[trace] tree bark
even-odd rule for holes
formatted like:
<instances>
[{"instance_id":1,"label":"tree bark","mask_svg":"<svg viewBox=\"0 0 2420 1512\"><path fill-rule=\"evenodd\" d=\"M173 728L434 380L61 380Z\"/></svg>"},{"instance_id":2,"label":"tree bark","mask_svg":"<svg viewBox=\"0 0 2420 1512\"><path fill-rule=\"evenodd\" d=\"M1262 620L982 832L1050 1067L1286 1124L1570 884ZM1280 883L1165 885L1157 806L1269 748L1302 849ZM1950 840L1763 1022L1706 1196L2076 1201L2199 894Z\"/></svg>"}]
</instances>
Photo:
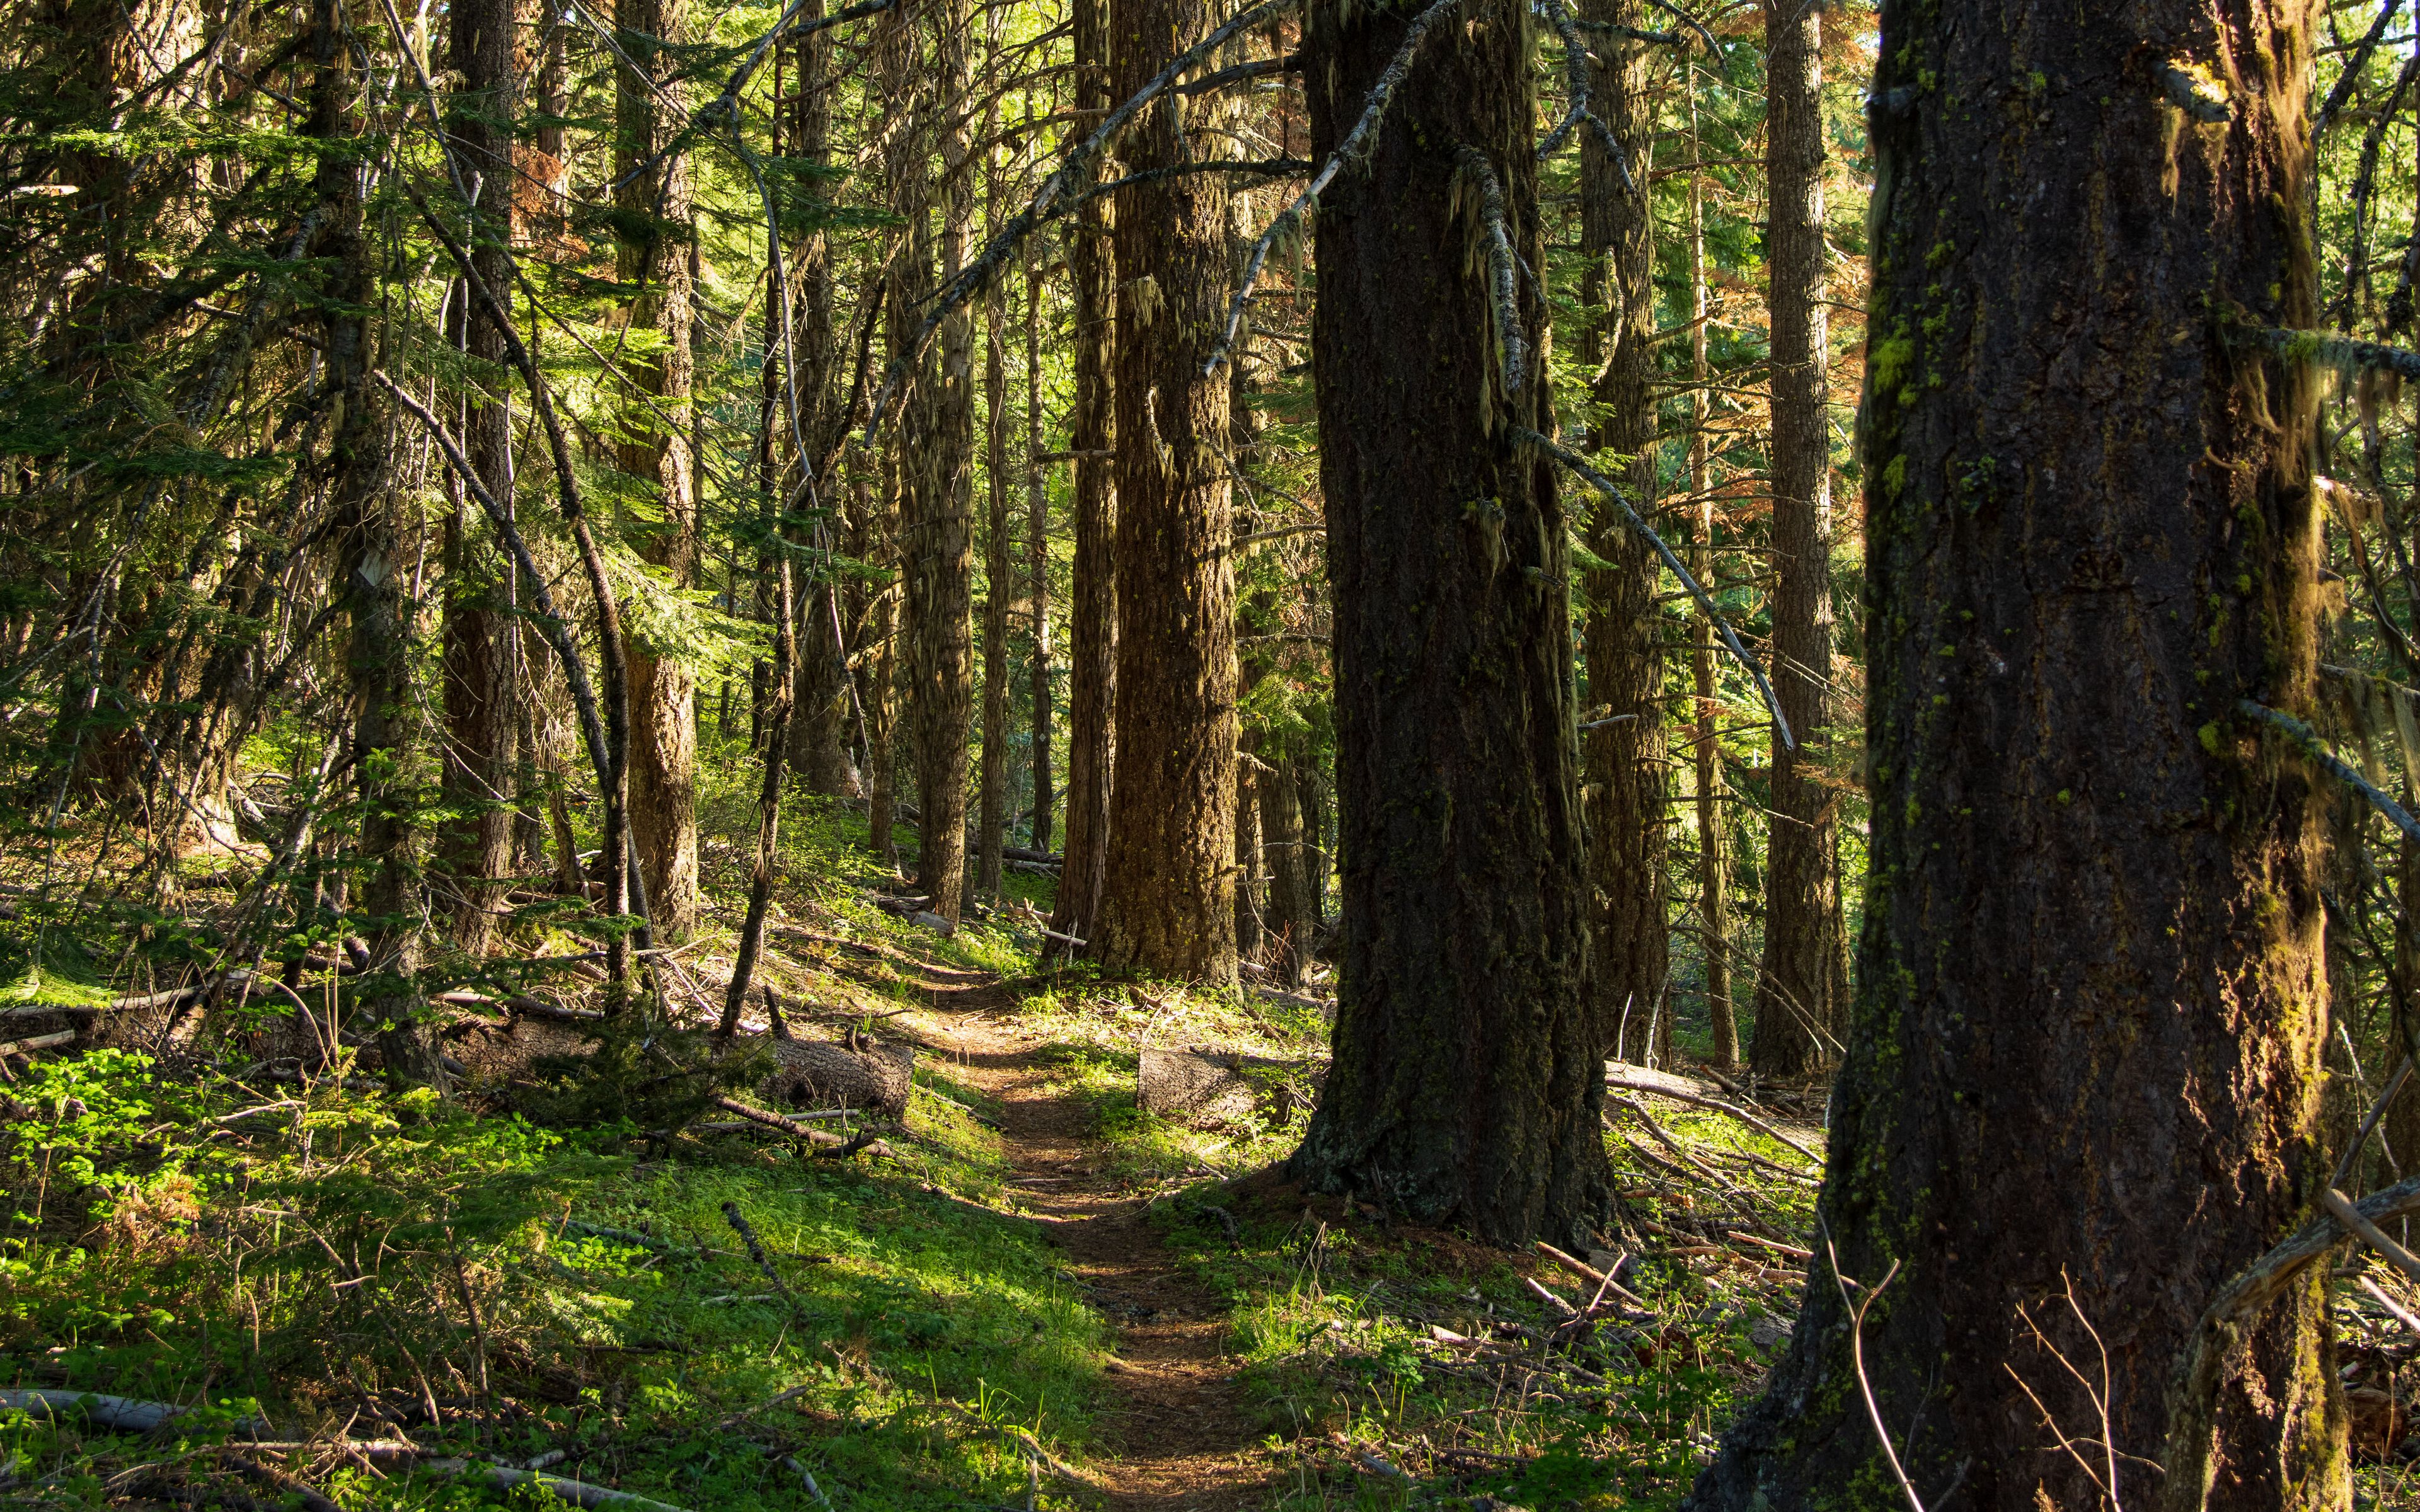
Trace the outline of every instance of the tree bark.
<instances>
[{"instance_id":1,"label":"tree bark","mask_svg":"<svg viewBox=\"0 0 2420 1512\"><path fill-rule=\"evenodd\" d=\"M847 755L850 707L846 638L834 600L842 592L830 574L806 584L800 599L791 762L810 792L830 795L861 796L861 782ZM813 455L799 461L800 476L818 464L850 417L838 413L833 370L838 343L831 245L820 227L799 236L789 255L798 288L793 342L802 387L798 397L801 428ZM805 162L830 165L831 104L829 85L833 31L813 32L797 44L791 74L787 154ZM823 526L818 539L837 543L844 517L837 500L821 493L836 480L813 478L817 494L807 505L817 510ZM809 0L799 10L800 23L821 19L823 0Z\"/></svg>"},{"instance_id":2,"label":"tree bark","mask_svg":"<svg viewBox=\"0 0 2420 1512\"><path fill-rule=\"evenodd\" d=\"M474 544L473 514L458 496L446 521L442 697L448 732L443 766L448 801L458 813L442 843L459 892L454 933L460 946L476 955L489 949L504 876L512 871L519 722L515 680L520 663L514 568ZM509 319L511 286L508 248L516 226L512 124L519 107L515 0L458 0L449 19L451 61L463 83L448 127L455 162L475 201L473 259L482 282ZM473 378L458 396L464 455L494 499L512 508L511 409L504 382L505 332L493 310L458 285L458 336Z\"/></svg>"},{"instance_id":3,"label":"tree bark","mask_svg":"<svg viewBox=\"0 0 2420 1512\"><path fill-rule=\"evenodd\" d=\"M1610 501L1592 494L1586 528L1588 549L1608 566L1584 574L1587 704L1582 749L1587 799L1592 925L1590 994L1601 1042L1611 1056L1624 1020L1642 1039L1623 1048L1626 1055L1668 1066L1669 1051L1666 749L1660 560ZM1583 304L1591 313L1584 342L1583 364L1600 375L1592 388L1599 414L1592 445L1617 458L1618 477L1635 507L1650 512L1657 491L1652 216L1643 192L1652 140L1643 45L1601 33L1595 45L1607 63L1592 66L1591 102L1627 160L1628 178L1593 131L1581 131ZM1639 0L1596 0L1582 8L1592 20L1637 29L1644 20Z\"/></svg>"},{"instance_id":4,"label":"tree bark","mask_svg":"<svg viewBox=\"0 0 2420 1512\"><path fill-rule=\"evenodd\" d=\"M2319 526L2310 474L2318 378L2305 365L2226 347L2223 312L2299 328L2315 319L2306 214L2309 9L2253 3L2217 13L2183 0L2097 12L2035 3L1960 14L1888 0L1873 97L1916 103L1873 116L1879 163L1863 427L1872 857L1854 1014L1834 1101L1820 1254L1788 1353L1693 1493L1698 1509L1879 1505L1890 1485L1864 1388L1926 1505L2026 1512L2041 1507L2340 1508L2350 1502L2322 1266L2240 1321L2213 1403L2179 1385L2180 1365L2219 1288L2308 1216L2330 1155L2316 1143L2325 1030L2319 795L2306 762L2239 711L2238 700L2307 712L2312 697ZM2171 102L2146 59L2211 71L2232 119L2203 124ZM1882 1292L1855 1335L1834 1270ZM2060 1453L2055 1432L2114 1450L2119 1487L2098 1488L2103 1447ZM2022 115L1949 107L2014 88Z\"/></svg>"},{"instance_id":5,"label":"tree bark","mask_svg":"<svg viewBox=\"0 0 2420 1512\"><path fill-rule=\"evenodd\" d=\"M1027 302L1025 353L1026 382L1027 579L1032 612L1031 717L1032 816L1029 840L1033 850L1048 852L1053 832L1052 696L1049 622L1050 579L1047 533L1048 494L1040 464L1032 460L1043 451L1041 348L1042 277L1029 242L1026 269Z\"/></svg>"},{"instance_id":6,"label":"tree bark","mask_svg":"<svg viewBox=\"0 0 2420 1512\"><path fill-rule=\"evenodd\" d=\"M1823 1063L1838 1041L1839 1007L1833 1002L1834 964L1838 953L1830 793L1815 778L1828 711L1832 615L1829 588L1831 530L1823 188L1820 8L1775 0L1767 8L1768 298L1771 349L1773 544L1778 579L1774 594L1772 677L1781 709L1800 745L1794 751L1774 739L1763 961L1754 998L1753 1066L1761 1073L1795 1076Z\"/></svg>"},{"instance_id":7,"label":"tree bark","mask_svg":"<svg viewBox=\"0 0 2420 1512\"><path fill-rule=\"evenodd\" d=\"M972 318L962 309L946 318L932 349L921 362L900 410L898 445L902 482L901 567L905 582L907 717L916 767L921 836L917 887L931 897L931 911L955 923L961 913L965 882L968 752L972 692L970 591ZM936 255L945 281L963 264L973 191L964 172L968 130L957 115L966 82L966 6L951 0L934 11L933 64L927 79L911 21L891 11L879 24L894 133L886 151L894 211L908 224L889 304L893 362L907 354L934 293ZM930 156L938 148L945 171L939 237L931 223Z\"/></svg>"},{"instance_id":8,"label":"tree bark","mask_svg":"<svg viewBox=\"0 0 2420 1512\"><path fill-rule=\"evenodd\" d=\"M999 897L1007 813L1008 757L1008 659L1009 607L1016 587L1010 563L1010 528L1008 508L1006 337L1002 328L1007 307L1003 278L994 283L985 303L986 510L985 552L986 585L984 627L984 690L975 888L982 897ZM989 220L995 227L1000 217L1000 184L996 157L988 164Z\"/></svg>"},{"instance_id":9,"label":"tree bark","mask_svg":"<svg viewBox=\"0 0 2420 1512\"><path fill-rule=\"evenodd\" d=\"M1319 210L1313 349L1335 620L1337 776L1343 889L1340 1005L1326 1089L1290 1171L1313 1191L1353 1191L1420 1224L1461 1224L1495 1243L1587 1242L1610 1196L1601 1134L1602 1048L1584 996L1586 863L1578 806L1566 530L1550 460L1515 449L1511 427L1553 428L1542 363L1510 393L1494 347L1479 186L1457 154L1481 154L1501 183L1507 234L1532 269L1544 265L1533 163L1527 7L1516 0L1467 0L1418 55L1370 152L1367 167L1338 176ZM1318 7L1309 14L1303 50L1314 161L1337 148L1404 39L1407 22L1381 9ZM1546 320L1535 283L1513 280L1519 327L1533 345Z\"/></svg>"},{"instance_id":10,"label":"tree bark","mask_svg":"<svg viewBox=\"0 0 2420 1512\"><path fill-rule=\"evenodd\" d=\"M1071 224L1067 251L1076 301L1073 361L1076 389L1070 446L1075 452L1073 592L1068 610L1069 676L1068 743L1062 873L1049 928L1063 936L1091 939L1106 883L1117 675L1116 499L1114 471L1104 455L1114 445L1117 425L1110 378L1114 333L1115 252L1111 195L1090 199ZM1111 108L1109 0L1070 0L1075 54L1075 97L1078 111L1104 112Z\"/></svg>"},{"instance_id":11,"label":"tree bark","mask_svg":"<svg viewBox=\"0 0 2420 1512\"><path fill-rule=\"evenodd\" d=\"M1228 269L1225 188L1215 174L1157 179L1122 191L1117 235L1119 347L1117 359L1117 776L1111 791L1106 880L1091 949L1107 970L1231 984L1236 976L1233 840L1237 722L1230 481L1225 457L1230 409L1227 378L1202 372L1224 325ZM1112 57L1116 99L1134 94L1215 23L1207 0L1116 0ZM1138 116L1120 146L1126 172L1141 173L1226 152L1226 142L1200 131L1215 103L1164 94Z\"/></svg>"},{"instance_id":12,"label":"tree bark","mask_svg":"<svg viewBox=\"0 0 2420 1512\"><path fill-rule=\"evenodd\" d=\"M1717 1069L1731 1070L1739 1064L1740 1045L1730 986L1726 829L1721 805L1723 776L1719 741L1721 710L1716 677L1716 633L1713 621L1699 614L1693 629L1691 666L1696 704L1693 748L1699 894L1699 921L1702 932L1705 992L1711 1028L1713 1060ZM1691 332L1692 412L1689 449L1689 489L1697 509L1690 564L1693 577L1714 591L1716 511L1711 495L1709 370L1702 171L1693 168L1690 179L1689 258ZM1688 158L1693 164L1702 161L1694 94L1689 100Z\"/></svg>"},{"instance_id":13,"label":"tree bark","mask_svg":"<svg viewBox=\"0 0 2420 1512\"><path fill-rule=\"evenodd\" d=\"M1264 963L1280 984L1290 988L1302 985L1314 925L1310 897L1303 820L1292 755L1280 752L1270 757L1270 771L1259 775L1255 784L1260 802L1262 840L1268 876L1268 905L1264 920L1267 936Z\"/></svg>"},{"instance_id":14,"label":"tree bark","mask_svg":"<svg viewBox=\"0 0 2420 1512\"><path fill-rule=\"evenodd\" d=\"M616 178L628 177L617 193L617 278L641 289L628 309L628 329L644 335L625 345L619 362L631 381L617 464L657 501L663 521L642 533L638 552L680 589L695 585L701 542L689 412L692 380L691 191L686 153L662 156L688 125L678 103L686 93L671 46L681 40L685 0L616 0L615 18L625 61L616 68ZM660 944L682 939L695 927L698 909L695 677L675 650L634 640L627 653L631 722L629 817L653 933Z\"/></svg>"},{"instance_id":15,"label":"tree bark","mask_svg":"<svg viewBox=\"0 0 2420 1512\"><path fill-rule=\"evenodd\" d=\"M370 312L377 301L373 252L364 228L361 157L351 148L361 131L361 80L336 0L313 0L311 47L314 73L305 132L330 147L318 157L313 261L327 270L321 328L327 387L338 398L326 459L341 596L350 624L351 753L361 809L358 863L365 871L358 909L370 950L368 968L354 979L355 1011L374 1027L390 1079L443 1086L444 1074L421 1013L423 995L412 981L419 966L417 873L412 852L411 687L410 554L399 529L387 413L367 376L372 365Z\"/></svg>"}]
</instances>

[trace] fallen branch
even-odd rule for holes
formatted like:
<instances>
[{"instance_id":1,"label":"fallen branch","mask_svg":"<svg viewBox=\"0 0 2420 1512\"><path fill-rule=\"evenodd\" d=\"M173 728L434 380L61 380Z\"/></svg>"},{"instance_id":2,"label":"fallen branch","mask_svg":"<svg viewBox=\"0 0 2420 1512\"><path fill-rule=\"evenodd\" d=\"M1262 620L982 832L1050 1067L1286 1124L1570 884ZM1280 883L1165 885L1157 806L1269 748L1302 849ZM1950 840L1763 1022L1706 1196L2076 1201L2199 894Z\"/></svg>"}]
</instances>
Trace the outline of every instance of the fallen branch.
<instances>
[{"instance_id":1,"label":"fallen branch","mask_svg":"<svg viewBox=\"0 0 2420 1512\"><path fill-rule=\"evenodd\" d=\"M483 1464L461 1458L442 1458L425 1461L421 1468L432 1473L482 1480L495 1489L505 1490L526 1485L544 1490L558 1499L586 1508L621 1508L635 1512L687 1512L670 1504L582 1482L505 1466Z\"/></svg>"},{"instance_id":2,"label":"fallen branch","mask_svg":"<svg viewBox=\"0 0 2420 1512\"><path fill-rule=\"evenodd\" d=\"M78 1030L64 1030L4 1043L0 1043L0 1056L29 1054L35 1051L58 1047L71 1042L77 1038Z\"/></svg>"},{"instance_id":3,"label":"fallen branch","mask_svg":"<svg viewBox=\"0 0 2420 1512\"><path fill-rule=\"evenodd\" d=\"M2331 1186L2319 1194L2319 1204L2329 1214L2412 1280L2420 1281L2420 1259L2361 1213L2340 1191Z\"/></svg>"},{"instance_id":4,"label":"fallen branch","mask_svg":"<svg viewBox=\"0 0 2420 1512\"><path fill-rule=\"evenodd\" d=\"M845 1140L778 1113L753 1106L725 1096L717 1096L712 1101L714 1105L767 1127L777 1129L813 1146L840 1154L851 1154L869 1149L885 1157L895 1154L883 1141L868 1134Z\"/></svg>"},{"instance_id":5,"label":"fallen branch","mask_svg":"<svg viewBox=\"0 0 2420 1512\"><path fill-rule=\"evenodd\" d=\"M1599 1284L1603 1289L1641 1307L1648 1306L1644 1300L1623 1287L1608 1273L1593 1267L1543 1241L1538 1241L1537 1247L1539 1251L1573 1272Z\"/></svg>"},{"instance_id":6,"label":"fallen branch","mask_svg":"<svg viewBox=\"0 0 2420 1512\"><path fill-rule=\"evenodd\" d=\"M55 1419L71 1412L79 1412L93 1426L113 1431L142 1434L152 1432L174 1419L191 1412L194 1409L169 1403L58 1389L0 1390L0 1411L17 1411ZM244 1418L230 1426L231 1432L253 1437L267 1430L267 1424L259 1418Z\"/></svg>"},{"instance_id":7,"label":"fallen branch","mask_svg":"<svg viewBox=\"0 0 2420 1512\"><path fill-rule=\"evenodd\" d=\"M1681 1079L1648 1071L1641 1076L1642 1068L1633 1068L1621 1062L1606 1062L1606 1085L1640 1091L1723 1113L1807 1157L1820 1167L1823 1163L1823 1157L1767 1122L1729 1103L1685 1088Z\"/></svg>"}]
</instances>

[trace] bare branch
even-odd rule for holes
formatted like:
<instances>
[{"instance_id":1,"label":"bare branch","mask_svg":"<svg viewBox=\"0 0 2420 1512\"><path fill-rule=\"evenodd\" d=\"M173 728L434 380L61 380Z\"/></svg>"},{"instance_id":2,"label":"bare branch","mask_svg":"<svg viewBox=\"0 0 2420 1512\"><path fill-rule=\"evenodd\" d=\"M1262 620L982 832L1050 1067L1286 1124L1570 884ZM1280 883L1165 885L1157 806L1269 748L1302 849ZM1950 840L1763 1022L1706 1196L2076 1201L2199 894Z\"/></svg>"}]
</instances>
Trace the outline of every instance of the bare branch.
<instances>
[{"instance_id":1,"label":"bare branch","mask_svg":"<svg viewBox=\"0 0 2420 1512\"><path fill-rule=\"evenodd\" d=\"M1632 528L1652 545L1716 628L1730 655L1747 671L1759 687L1784 748L1797 749L1797 743L1773 688L1761 668L1742 645L1706 590L1690 574L1666 542L1658 535L1610 480L1584 459L1539 432L1517 426L1510 432L1515 440L1540 447L1613 501L1621 508Z\"/></svg>"},{"instance_id":2,"label":"bare branch","mask_svg":"<svg viewBox=\"0 0 2420 1512\"><path fill-rule=\"evenodd\" d=\"M1457 168L1477 183L1479 190L1478 212L1487 238L1488 283L1506 393L1517 393L1526 382L1527 345L1517 301L1517 266L1505 223L1504 198L1500 180L1485 155L1466 145L1456 151Z\"/></svg>"},{"instance_id":3,"label":"bare branch","mask_svg":"<svg viewBox=\"0 0 2420 1512\"><path fill-rule=\"evenodd\" d=\"M1372 88L1360 117L1337 149L1326 161L1310 185L1273 220L1255 244L1231 304L1225 329L1202 371L1206 378L1228 360L1260 273L1274 244L1285 229L1297 223L1343 167L1367 154L1373 145L1376 131L1431 27L1458 4L1460 0L1437 0L1410 23L1402 44Z\"/></svg>"}]
</instances>

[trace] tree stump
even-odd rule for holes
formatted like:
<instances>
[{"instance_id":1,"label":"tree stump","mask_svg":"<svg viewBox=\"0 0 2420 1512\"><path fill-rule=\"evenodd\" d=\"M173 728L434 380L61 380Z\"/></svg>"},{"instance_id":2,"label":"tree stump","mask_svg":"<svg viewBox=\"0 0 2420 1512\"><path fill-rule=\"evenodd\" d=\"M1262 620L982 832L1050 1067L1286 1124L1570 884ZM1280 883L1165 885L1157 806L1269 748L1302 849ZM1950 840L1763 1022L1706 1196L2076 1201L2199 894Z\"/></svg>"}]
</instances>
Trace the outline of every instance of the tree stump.
<instances>
[{"instance_id":1,"label":"tree stump","mask_svg":"<svg viewBox=\"0 0 2420 1512\"><path fill-rule=\"evenodd\" d=\"M1243 1073L1239 1056L1211 1055L1189 1050L1147 1048L1140 1052L1138 1070L1137 1102L1141 1111L1196 1126L1234 1120L1251 1115L1257 1100L1254 1086Z\"/></svg>"}]
</instances>

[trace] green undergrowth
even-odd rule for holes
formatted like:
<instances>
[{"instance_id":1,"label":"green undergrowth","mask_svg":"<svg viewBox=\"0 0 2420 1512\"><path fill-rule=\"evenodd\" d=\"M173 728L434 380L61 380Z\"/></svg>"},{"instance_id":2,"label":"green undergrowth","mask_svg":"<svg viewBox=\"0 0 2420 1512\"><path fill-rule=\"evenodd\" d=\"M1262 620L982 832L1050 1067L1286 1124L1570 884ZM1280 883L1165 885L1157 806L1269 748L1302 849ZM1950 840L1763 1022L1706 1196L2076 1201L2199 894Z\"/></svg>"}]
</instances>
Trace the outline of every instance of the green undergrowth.
<instances>
[{"instance_id":1,"label":"green undergrowth","mask_svg":"<svg viewBox=\"0 0 2420 1512\"><path fill-rule=\"evenodd\" d=\"M1003 1169L996 1135L954 1108L919 1096L891 1161L831 1161L732 1135L651 1149L621 1129L558 1131L453 1110L430 1098L195 1081L110 1051L39 1065L8 1091L8 1232L0 1241L0 1342L8 1381L193 1405L182 1433L141 1443L17 1412L0 1420L0 1453L20 1490L59 1506L101 1506L129 1489L128 1473L199 1476L213 1460L186 1455L256 1412L278 1439L406 1435L429 1449L512 1462L563 1449L553 1470L692 1508L819 1508L803 1477L850 1508L937 1508L1025 1498L1027 1468L1017 1431L1074 1457L1089 1443L1104 1334L1030 1226L995 1211ZM311 1478L347 1508L504 1504L503 1492L330 1463ZM752 1260L725 1204L753 1230L773 1274Z\"/></svg>"},{"instance_id":2,"label":"green undergrowth","mask_svg":"<svg viewBox=\"0 0 2420 1512\"><path fill-rule=\"evenodd\" d=\"M1666 1132L1735 1183L1745 1213L1711 1207L1711 1187L1684 1188L1610 1134L1607 1145L1631 1224L1647 1241L1624 1278L1651 1305L1618 1318L1575 1348L1543 1351L1538 1341L1559 1319L1523 1279L1530 1275L1575 1306L1592 1300L1593 1282L1556 1266L1398 1223L1363 1205L1305 1194L1285 1180L1278 1163L1298 1144L1326 1052L1326 1023L1313 1008L1254 995L1204 994L1068 977L1027 993L1019 1026L1041 1039L1058 1089L1087 1103L1103 1169L1150 1196L1152 1220L1185 1270L1223 1304L1278 1508L1433 1505L1483 1494L1541 1510L1673 1506L1784 1340L1798 1285L1751 1259L1687 1253L1748 1215L1788 1237L1810 1215L1799 1185L1745 1160L1751 1154L1787 1169L1807 1164L1781 1145L1715 1114L1655 1115ZM1140 1113L1136 1104L1136 1062L1146 1044L1237 1055L1261 1089L1252 1113L1197 1127Z\"/></svg>"}]
</instances>

